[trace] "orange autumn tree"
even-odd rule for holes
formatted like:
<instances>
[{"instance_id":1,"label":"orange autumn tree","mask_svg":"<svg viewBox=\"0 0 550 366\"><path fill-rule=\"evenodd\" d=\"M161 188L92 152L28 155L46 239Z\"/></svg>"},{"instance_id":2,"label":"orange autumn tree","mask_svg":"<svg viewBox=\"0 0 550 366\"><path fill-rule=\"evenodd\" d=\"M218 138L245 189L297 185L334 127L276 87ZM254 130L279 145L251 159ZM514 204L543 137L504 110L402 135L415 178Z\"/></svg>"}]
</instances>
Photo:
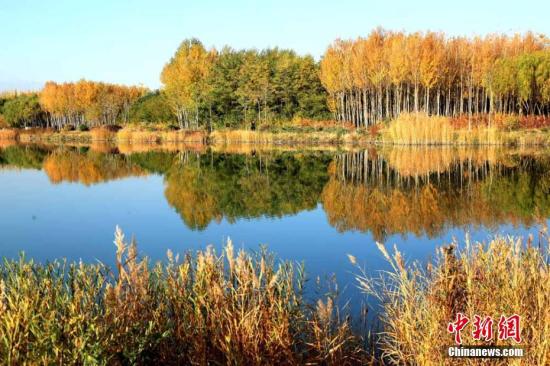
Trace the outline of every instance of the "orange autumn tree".
<instances>
[{"instance_id":1,"label":"orange autumn tree","mask_svg":"<svg viewBox=\"0 0 550 366\"><path fill-rule=\"evenodd\" d=\"M94 126L113 125L119 120L127 123L129 109L132 104L147 92L146 88L135 86L127 86L83 80L76 82L58 83L50 81L46 83L40 94L40 103L42 107L49 115L49 126L62 129L65 125L76 127L80 125Z\"/></svg>"},{"instance_id":2,"label":"orange autumn tree","mask_svg":"<svg viewBox=\"0 0 550 366\"><path fill-rule=\"evenodd\" d=\"M488 35L484 37L447 37L441 33L427 32L406 33L389 31L378 28L365 37L352 40L337 40L328 47L320 63L320 78L329 95L328 103L336 119L343 122L353 122L356 127L368 126L382 120L394 118L402 112L423 112L434 115L457 116L462 114L501 113L525 113L550 114L550 105L544 97L546 85L550 84L549 71L546 60L550 52L548 38L530 33L519 35ZM525 80L532 80L521 85L521 79L510 79L507 73L512 68L525 69Z\"/></svg>"},{"instance_id":3,"label":"orange autumn tree","mask_svg":"<svg viewBox=\"0 0 550 366\"><path fill-rule=\"evenodd\" d=\"M207 79L211 71L212 66L217 53L214 49L206 50L200 41L193 39L189 39L183 41L175 54L162 70L161 76L161 80L164 85L163 90L167 98L175 113L181 128L198 127L199 121L199 106L202 100L204 100L208 91Z\"/></svg>"}]
</instances>

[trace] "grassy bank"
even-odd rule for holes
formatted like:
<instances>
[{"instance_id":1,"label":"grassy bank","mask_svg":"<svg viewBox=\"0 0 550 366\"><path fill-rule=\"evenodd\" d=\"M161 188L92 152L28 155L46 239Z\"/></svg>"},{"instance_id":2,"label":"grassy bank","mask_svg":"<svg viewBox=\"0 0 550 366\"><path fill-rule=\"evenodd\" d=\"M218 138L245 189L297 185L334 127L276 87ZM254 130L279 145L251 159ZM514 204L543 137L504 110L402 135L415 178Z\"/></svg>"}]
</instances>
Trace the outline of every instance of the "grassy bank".
<instances>
[{"instance_id":1,"label":"grassy bank","mask_svg":"<svg viewBox=\"0 0 550 366\"><path fill-rule=\"evenodd\" d=\"M260 145L341 145L356 146L372 144L401 145L457 145L550 146L550 128L546 127L546 120L538 123L519 123L519 117L509 116L477 117L470 126L466 117L452 118L426 115L422 113L402 114L393 121L378 124L367 129L355 129L347 125L338 125L334 123L324 125L300 125L294 124L274 125L257 130L219 129L210 133L205 130L173 130L164 125L145 126L141 125L128 125L123 128L107 127L94 128L89 131L55 131L51 129L0 129L0 141L7 141L61 143L76 142L81 143L108 142L122 144L150 144L187 143L220 146L239 144Z\"/></svg>"},{"instance_id":2,"label":"grassy bank","mask_svg":"<svg viewBox=\"0 0 550 366\"><path fill-rule=\"evenodd\" d=\"M410 114L402 114L397 118L389 123L382 131L378 141L388 144L401 145L505 145L528 146L550 146L550 129L543 127L520 128L519 123L519 117L511 116L493 116L493 121L489 120L489 116L485 116L484 119L475 120L469 125L466 117L453 119L448 117L436 116L428 116L423 113L414 113Z\"/></svg>"},{"instance_id":3,"label":"grassy bank","mask_svg":"<svg viewBox=\"0 0 550 366\"><path fill-rule=\"evenodd\" d=\"M146 143L150 144L167 143L199 143L217 145L240 144L254 144L258 145L273 144L285 144L290 145L298 143L305 144L364 144L375 141L366 131L353 131L338 128L325 130L305 129L275 130L256 131L244 130L217 130L210 133L204 130L189 130L147 129L132 127L126 127L116 131L106 128L97 128L90 131L56 131L49 129L33 129L29 130L13 129L6 129L0 130L0 140L15 140L23 142L40 142L59 143L72 142L89 143L103 141L121 143Z\"/></svg>"},{"instance_id":4,"label":"grassy bank","mask_svg":"<svg viewBox=\"0 0 550 366\"><path fill-rule=\"evenodd\" d=\"M76 142L83 143L104 142L129 143L147 143L151 144L158 143L205 143L207 138L207 133L204 131L192 131L172 130L160 128L155 130L130 127L126 127L121 129L112 127L101 127L86 131L56 131L52 129L6 129L0 130L0 140L16 140L24 143L39 142L57 143Z\"/></svg>"},{"instance_id":5,"label":"grassy bank","mask_svg":"<svg viewBox=\"0 0 550 366\"><path fill-rule=\"evenodd\" d=\"M31 364L291 364L347 365L377 363L436 365L449 364L477 364L479 360L451 360L445 356L445 347L452 345L453 337L445 331L456 313L491 315L497 319L502 314L518 313L522 316L522 344L526 357L513 361L519 365L548 364L550 353L550 312L550 277L547 248L519 240L498 238L486 245L466 243L466 247L458 253L451 247L441 249L437 260L425 269L418 265L405 265L402 255L397 250L391 257L383 245L377 244L394 269L380 280L358 275L360 288L381 300L383 332L379 334L375 349L367 348L367 333L353 327L331 294L311 303L302 294L304 282L303 269L290 263L278 262L267 252L252 254L241 251L236 253L230 241L220 255L209 249L180 257L170 253L163 264L151 265L146 258L138 259L136 246L125 242L122 234L118 229L115 236L116 266L114 272L100 264L56 262L42 265L25 259L5 260L0 269L0 358L8 365ZM466 329L462 334L466 344L472 344ZM506 345L511 341L492 341L492 345ZM499 359L492 364L508 364L509 360Z\"/></svg>"}]
</instances>

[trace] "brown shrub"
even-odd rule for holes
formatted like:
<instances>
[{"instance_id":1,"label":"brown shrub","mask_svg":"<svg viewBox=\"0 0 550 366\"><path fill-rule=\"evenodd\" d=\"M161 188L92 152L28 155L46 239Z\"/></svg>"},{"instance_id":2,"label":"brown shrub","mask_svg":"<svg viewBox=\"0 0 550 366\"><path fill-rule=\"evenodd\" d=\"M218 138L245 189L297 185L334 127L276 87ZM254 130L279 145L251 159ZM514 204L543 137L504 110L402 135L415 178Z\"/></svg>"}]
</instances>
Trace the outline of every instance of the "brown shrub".
<instances>
[{"instance_id":1,"label":"brown shrub","mask_svg":"<svg viewBox=\"0 0 550 366\"><path fill-rule=\"evenodd\" d=\"M92 128L90 132L92 139L92 141L110 141L115 139L117 132L120 128L117 126L101 126L103 127L98 127Z\"/></svg>"},{"instance_id":2,"label":"brown shrub","mask_svg":"<svg viewBox=\"0 0 550 366\"><path fill-rule=\"evenodd\" d=\"M17 140L18 136L18 131L13 129L0 129L0 140Z\"/></svg>"}]
</instances>

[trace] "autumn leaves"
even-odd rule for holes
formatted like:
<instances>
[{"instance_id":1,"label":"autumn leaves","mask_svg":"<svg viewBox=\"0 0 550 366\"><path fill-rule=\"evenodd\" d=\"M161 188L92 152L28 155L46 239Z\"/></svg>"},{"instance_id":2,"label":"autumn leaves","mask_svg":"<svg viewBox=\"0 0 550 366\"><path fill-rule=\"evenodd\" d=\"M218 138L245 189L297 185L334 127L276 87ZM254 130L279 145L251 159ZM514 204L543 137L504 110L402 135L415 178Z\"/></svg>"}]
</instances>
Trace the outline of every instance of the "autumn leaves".
<instances>
[{"instance_id":1,"label":"autumn leaves","mask_svg":"<svg viewBox=\"0 0 550 366\"><path fill-rule=\"evenodd\" d=\"M550 56L547 38L530 33L520 36L493 35L471 38L458 37L450 38L440 33L429 32L408 34L377 29L367 37L354 40L337 40L327 50L320 64L320 78L329 94L329 105L340 121L353 121L357 127L370 125L380 120L391 119L403 112L423 111L429 114L452 116L495 112L504 113L548 113L550 106Z\"/></svg>"},{"instance_id":2,"label":"autumn leaves","mask_svg":"<svg viewBox=\"0 0 550 366\"><path fill-rule=\"evenodd\" d=\"M133 87L91 81L81 80L75 83L63 83L47 82L40 94L40 103L49 116L49 123L51 127L61 128L67 125L75 127L85 124L94 126L101 125L114 125L119 119L127 123L130 106L146 93L146 88L131 86Z\"/></svg>"},{"instance_id":3,"label":"autumn leaves","mask_svg":"<svg viewBox=\"0 0 550 366\"><path fill-rule=\"evenodd\" d=\"M486 116L491 123L493 113L550 116L550 56L548 38L530 33L522 35L490 35L483 37L448 37L441 33L428 32L412 34L376 29L366 37L353 40L336 40L328 48L319 63L310 56L299 56L294 51L275 48L260 50L207 49L196 39L185 39L161 72L162 89L141 99L148 91L140 87L130 87L86 80L63 83L48 82L39 95L0 97L0 111L10 126L46 126L55 128L123 124L128 122L130 108L136 105L137 122L170 123L174 115L181 129L214 129L219 128L256 129L271 128L281 121L289 121L296 117L321 120L330 118L330 111L337 122L351 122L357 127L366 127L381 121L394 119L401 114L421 111L428 115L468 116L468 128L476 120L475 116Z\"/></svg>"},{"instance_id":4,"label":"autumn leaves","mask_svg":"<svg viewBox=\"0 0 550 366\"><path fill-rule=\"evenodd\" d=\"M253 50L236 50L226 47L219 51L215 49L207 49L196 39L184 40L173 57L165 66L162 72L163 91L182 128L211 127L215 126L254 129L273 121L291 119L295 116L310 118L327 118L326 95L318 76L318 66L311 56L300 56L290 50L275 49Z\"/></svg>"}]
</instances>

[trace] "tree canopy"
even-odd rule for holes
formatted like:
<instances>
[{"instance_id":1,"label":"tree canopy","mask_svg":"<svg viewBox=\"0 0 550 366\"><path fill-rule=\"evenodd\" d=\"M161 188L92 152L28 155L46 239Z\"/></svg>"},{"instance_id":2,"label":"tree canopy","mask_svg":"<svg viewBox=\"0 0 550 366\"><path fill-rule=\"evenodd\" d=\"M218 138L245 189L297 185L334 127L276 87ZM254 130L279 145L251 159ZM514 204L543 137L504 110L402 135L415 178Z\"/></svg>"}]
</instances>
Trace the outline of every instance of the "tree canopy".
<instances>
[{"instance_id":1,"label":"tree canopy","mask_svg":"<svg viewBox=\"0 0 550 366\"><path fill-rule=\"evenodd\" d=\"M324 117L328 111L326 105L326 95L318 76L318 66L311 56L299 56L294 51L275 48L262 50L245 50L237 51L227 47L219 51L212 49L208 50L195 38L183 42L176 53L162 71L161 78L164 85L163 90L182 128L218 125L232 126L258 124L275 119L289 119L295 116L314 117Z\"/></svg>"},{"instance_id":2,"label":"tree canopy","mask_svg":"<svg viewBox=\"0 0 550 366\"><path fill-rule=\"evenodd\" d=\"M429 115L459 116L468 115L516 114L550 116L550 42L546 36L530 33L511 35L492 34L482 37L449 37L439 32L396 32L378 28L365 37L349 40L336 40L328 47L319 63L309 55L299 55L291 50L278 48L235 50L226 46L220 50L205 47L198 39L185 39L164 67L160 75L162 86L158 91L151 92L144 88L83 80L63 83L47 82L39 94L0 95L0 123L12 126L43 126L55 128L108 125L133 121L146 122L177 123L180 128L209 129L224 127L255 129L299 117L310 119L332 119L362 127L397 117L401 113L422 111Z\"/></svg>"},{"instance_id":3,"label":"tree canopy","mask_svg":"<svg viewBox=\"0 0 550 366\"><path fill-rule=\"evenodd\" d=\"M49 126L60 128L66 125L71 125L75 127L82 124L93 126L115 124L118 119L127 122L131 105L146 93L146 89L142 87L119 85L83 80L74 83L70 82L60 84L53 82L47 82L40 94L40 104L49 115Z\"/></svg>"},{"instance_id":4,"label":"tree canopy","mask_svg":"<svg viewBox=\"0 0 550 366\"><path fill-rule=\"evenodd\" d=\"M547 38L529 33L511 36L501 35L489 35L483 38L447 37L443 33L421 32L409 34L376 29L368 37L351 40L336 40L326 51L321 62L320 79L330 95L329 104L337 119L344 121L352 121L357 126L366 126L381 120L393 118L403 111L408 112L422 110L429 114L452 116L493 112L506 113L550 113L550 104L548 98L550 45Z\"/></svg>"},{"instance_id":5,"label":"tree canopy","mask_svg":"<svg viewBox=\"0 0 550 366\"><path fill-rule=\"evenodd\" d=\"M46 116L40 106L37 94L21 94L5 101L1 107L1 111L5 120L10 127L23 127L34 126L41 123L45 120Z\"/></svg>"}]
</instances>

